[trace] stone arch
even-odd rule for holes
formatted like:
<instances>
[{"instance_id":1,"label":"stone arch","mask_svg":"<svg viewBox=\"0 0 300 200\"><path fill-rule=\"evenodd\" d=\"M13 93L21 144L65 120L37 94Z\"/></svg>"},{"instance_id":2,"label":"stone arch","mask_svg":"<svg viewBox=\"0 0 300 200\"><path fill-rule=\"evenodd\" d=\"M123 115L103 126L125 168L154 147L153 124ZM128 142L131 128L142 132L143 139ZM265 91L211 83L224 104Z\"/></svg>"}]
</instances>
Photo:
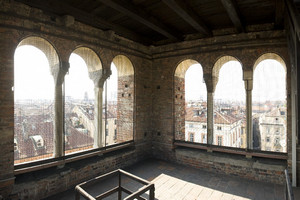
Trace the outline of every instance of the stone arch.
<instances>
[{"instance_id":1,"label":"stone arch","mask_svg":"<svg viewBox=\"0 0 300 200\"><path fill-rule=\"evenodd\" d=\"M241 63L238 59L232 56L223 56L219 58L215 63L212 69L212 74L213 88L215 88L218 82L219 76L219 72L222 66L226 63L232 61L237 61Z\"/></svg>"},{"instance_id":2,"label":"stone arch","mask_svg":"<svg viewBox=\"0 0 300 200\"><path fill-rule=\"evenodd\" d=\"M26 45L30 45L35 47L41 50L46 56L48 60L50 69L51 69L55 66L60 64L59 63L60 60L56 50L50 42L43 38L34 36L31 36L24 39L19 43L17 47L23 46Z\"/></svg>"},{"instance_id":3,"label":"stone arch","mask_svg":"<svg viewBox=\"0 0 300 200\"><path fill-rule=\"evenodd\" d=\"M185 76L185 74L189 67L194 64L201 64L197 61L192 59L187 59L185 60L180 62L177 66L175 70L174 76L182 78L186 77Z\"/></svg>"},{"instance_id":4,"label":"stone arch","mask_svg":"<svg viewBox=\"0 0 300 200\"><path fill-rule=\"evenodd\" d=\"M117 68L118 72L118 77L127 76L135 75L134 74L134 68L132 63L129 59L129 58L123 55L119 55L115 57L114 57L112 62L114 63Z\"/></svg>"},{"instance_id":5,"label":"stone arch","mask_svg":"<svg viewBox=\"0 0 300 200\"><path fill-rule=\"evenodd\" d=\"M134 117L135 89L135 85L134 68L132 63L129 58L123 55L118 55L113 58L112 62L115 66L117 70L117 91L116 120L117 124L116 125L116 131L114 139L114 143L120 143L128 141L133 140L134 126Z\"/></svg>"},{"instance_id":6,"label":"stone arch","mask_svg":"<svg viewBox=\"0 0 300 200\"><path fill-rule=\"evenodd\" d=\"M102 70L102 63L98 55L91 49L87 47L80 47L76 49L72 52L82 57L86 64L89 72L93 72L97 71Z\"/></svg>"},{"instance_id":7,"label":"stone arch","mask_svg":"<svg viewBox=\"0 0 300 200\"><path fill-rule=\"evenodd\" d=\"M262 55L255 61L255 62L253 66L253 71L254 71L259 63L265 60L270 59L276 60L278 62L284 67L285 71L287 71L286 64L282 57L275 53L266 53Z\"/></svg>"}]
</instances>

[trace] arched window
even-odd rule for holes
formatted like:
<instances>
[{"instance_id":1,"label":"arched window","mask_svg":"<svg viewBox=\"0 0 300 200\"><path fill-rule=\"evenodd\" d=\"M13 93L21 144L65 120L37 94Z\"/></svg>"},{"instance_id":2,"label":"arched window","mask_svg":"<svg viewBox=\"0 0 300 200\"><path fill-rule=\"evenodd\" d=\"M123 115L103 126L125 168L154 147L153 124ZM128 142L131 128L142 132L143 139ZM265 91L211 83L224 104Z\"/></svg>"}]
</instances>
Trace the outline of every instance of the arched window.
<instances>
[{"instance_id":1,"label":"arched window","mask_svg":"<svg viewBox=\"0 0 300 200\"><path fill-rule=\"evenodd\" d=\"M94 108L95 102L94 89L94 85L93 81L89 77L88 66L84 59L88 56L92 57L93 52L86 48L79 48L72 53L69 60L70 66L69 70L65 77L65 154L87 149L92 148L94 140L95 129L94 120ZM87 55L90 53L91 55Z\"/></svg>"},{"instance_id":2,"label":"arched window","mask_svg":"<svg viewBox=\"0 0 300 200\"><path fill-rule=\"evenodd\" d=\"M106 82L104 86L103 115L103 129L105 136L105 144L108 145L125 142L128 141L133 140L134 110L134 69L132 63L126 56L120 55L114 58L111 67L112 74Z\"/></svg>"},{"instance_id":3,"label":"arched window","mask_svg":"<svg viewBox=\"0 0 300 200\"><path fill-rule=\"evenodd\" d=\"M203 78L203 71L201 66L198 62L191 60L186 60L181 62L176 69L175 74L175 122L176 120L175 129L176 134L175 137L176 140L183 140L191 142L203 143L207 143L207 94L206 85Z\"/></svg>"},{"instance_id":4,"label":"arched window","mask_svg":"<svg viewBox=\"0 0 300 200\"><path fill-rule=\"evenodd\" d=\"M36 37L30 37L23 40L18 46L15 52L14 61L14 143L14 152L15 164L53 157L53 140L54 136L53 131L54 111L53 113L54 93L54 82L53 77L50 72L51 67L58 63L58 57L53 47L44 39Z\"/></svg>"},{"instance_id":5,"label":"arched window","mask_svg":"<svg viewBox=\"0 0 300 200\"><path fill-rule=\"evenodd\" d=\"M253 80L252 103L253 137L254 138L253 145L255 149L266 151L287 152L286 131L286 118L287 114L286 103L286 68L282 59L278 56L274 54L265 54L259 58L255 65Z\"/></svg>"},{"instance_id":6,"label":"arched window","mask_svg":"<svg viewBox=\"0 0 300 200\"><path fill-rule=\"evenodd\" d=\"M245 99L246 101L242 67L239 62L235 58L231 57L230 61L228 61L221 65L219 70L217 83L214 95L214 144L216 145L242 148L246 148L246 133L245 129L246 125L246 114Z\"/></svg>"}]
</instances>

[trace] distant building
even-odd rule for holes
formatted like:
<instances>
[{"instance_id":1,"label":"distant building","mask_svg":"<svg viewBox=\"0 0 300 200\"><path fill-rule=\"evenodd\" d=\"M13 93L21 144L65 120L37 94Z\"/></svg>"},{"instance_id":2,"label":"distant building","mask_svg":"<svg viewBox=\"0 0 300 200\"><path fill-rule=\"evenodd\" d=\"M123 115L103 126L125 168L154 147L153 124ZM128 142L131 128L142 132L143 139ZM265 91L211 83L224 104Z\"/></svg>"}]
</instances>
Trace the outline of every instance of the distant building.
<instances>
[{"instance_id":1,"label":"distant building","mask_svg":"<svg viewBox=\"0 0 300 200\"><path fill-rule=\"evenodd\" d=\"M258 125L258 129L254 129L254 134L260 136L260 149L265 151L269 151L286 152L286 113L284 108L275 108L270 111L265 113L263 113L257 116Z\"/></svg>"},{"instance_id":2,"label":"distant building","mask_svg":"<svg viewBox=\"0 0 300 200\"><path fill-rule=\"evenodd\" d=\"M107 145L113 144L117 143L117 116L116 105L112 104L107 106L107 110L105 115L105 109L103 109L102 118L102 130L106 137L105 141ZM94 138L95 125L94 122L94 106L92 105L77 105L73 108L72 112L77 115L79 126L77 129L80 127L86 130L88 135L92 138ZM81 132L83 132L82 129Z\"/></svg>"},{"instance_id":3,"label":"distant building","mask_svg":"<svg viewBox=\"0 0 300 200\"><path fill-rule=\"evenodd\" d=\"M214 111L214 144L217 145L234 147L245 148L246 144L245 124L245 120L238 114L236 110L232 110L230 111L225 109L221 111ZM207 117L206 104L201 106L198 104L190 102L186 107L185 124L185 140L187 141L201 143L207 143Z\"/></svg>"},{"instance_id":4,"label":"distant building","mask_svg":"<svg viewBox=\"0 0 300 200\"><path fill-rule=\"evenodd\" d=\"M187 141L201 143L207 143L207 124L206 122L207 118L206 114L206 110L198 107L187 107L186 109L185 122L185 140Z\"/></svg>"}]
</instances>

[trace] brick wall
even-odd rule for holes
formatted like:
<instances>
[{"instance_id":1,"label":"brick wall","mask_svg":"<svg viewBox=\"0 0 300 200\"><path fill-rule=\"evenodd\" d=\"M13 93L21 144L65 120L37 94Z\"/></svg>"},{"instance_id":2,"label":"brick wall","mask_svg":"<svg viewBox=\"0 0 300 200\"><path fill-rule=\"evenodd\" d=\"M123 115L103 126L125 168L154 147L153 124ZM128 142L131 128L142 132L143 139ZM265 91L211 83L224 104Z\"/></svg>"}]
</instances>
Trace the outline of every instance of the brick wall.
<instances>
[{"instance_id":1,"label":"brick wall","mask_svg":"<svg viewBox=\"0 0 300 200\"><path fill-rule=\"evenodd\" d=\"M286 165L286 161L266 159L248 159L243 156L235 155L231 155L213 152L214 153L208 153L204 151L192 149L179 148L175 150L176 157L175 161L178 163L205 170L210 172L219 173L235 176L241 177L252 180L268 182L279 184L284 184L285 182L284 170Z\"/></svg>"},{"instance_id":2,"label":"brick wall","mask_svg":"<svg viewBox=\"0 0 300 200\"><path fill-rule=\"evenodd\" d=\"M175 92L174 101L174 106L175 112L174 110L175 126L175 139L178 140L185 140L185 79L180 77L175 76L174 79L174 94Z\"/></svg>"},{"instance_id":3,"label":"brick wall","mask_svg":"<svg viewBox=\"0 0 300 200\"><path fill-rule=\"evenodd\" d=\"M132 76L122 76L118 78L118 91L117 118L117 142L123 142L128 141L133 139L133 124L134 102L134 75L130 75Z\"/></svg>"},{"instance_id":4,"label":"brick wall","mask_svg":"<svg viewBox=\"0 0 300 200\"><path fill-rule=\"evenodd\" d=\"M12 31L9 31L0 26L0 55L1 53L0 60L0 144L1 148L0 155L0 194L5 197L9 194L12 189L14 178L13 172L14 166L14 149L13 145L14 131L13 123L14 119L13 94L12 88L14 84L13 77L13 60L15 41L13 37Z\"/></svg>"}]
</instances>

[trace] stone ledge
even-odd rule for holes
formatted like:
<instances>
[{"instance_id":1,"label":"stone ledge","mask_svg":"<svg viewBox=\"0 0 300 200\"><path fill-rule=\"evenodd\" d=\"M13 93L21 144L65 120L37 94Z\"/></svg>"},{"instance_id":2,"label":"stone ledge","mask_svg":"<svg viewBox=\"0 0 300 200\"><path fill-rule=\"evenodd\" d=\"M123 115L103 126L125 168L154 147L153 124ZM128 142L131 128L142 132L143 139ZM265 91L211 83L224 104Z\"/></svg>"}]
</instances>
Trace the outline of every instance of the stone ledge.
<instances>
[{"instance_id":1,"label":"stone ledge","mask_svg":"<svg viewBox=\"0 0 300 200\"><path fill-rule=\"evenodd\" d=\"M288 163L284 160L277 160L265 158L254 158L248 159L241 155L233 155L219 152L215 152L209 153L203 150L194 149L190 149L182 147L176 149L175 152L176 162L210 171L215 171L215 172L238 176L242 178L246 178L259 181L268 182L279 184L284 184L285 179L284 174L284 170Z\"/></svg>"}]
</instances>

